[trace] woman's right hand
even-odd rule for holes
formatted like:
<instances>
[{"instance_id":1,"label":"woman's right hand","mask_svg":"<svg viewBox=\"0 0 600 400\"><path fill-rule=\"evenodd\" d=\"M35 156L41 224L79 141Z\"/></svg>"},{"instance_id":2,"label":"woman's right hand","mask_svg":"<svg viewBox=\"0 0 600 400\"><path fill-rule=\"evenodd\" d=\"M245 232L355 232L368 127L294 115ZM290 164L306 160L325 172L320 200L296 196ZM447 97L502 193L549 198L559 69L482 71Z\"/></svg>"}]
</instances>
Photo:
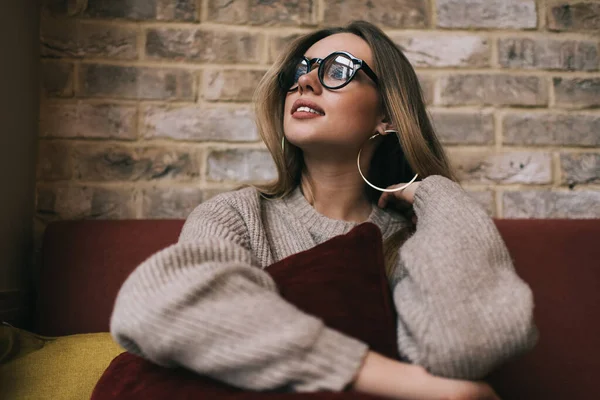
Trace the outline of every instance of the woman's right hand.
<instances>
[{"instance_id":1,"label":"woman's right hand","mask_svg":"<svg viewBox=\"0 0 600 400\"><path fill-rule=\"evenodd\" d=\"M500 398L489 385L484 382L475 382L471 381L450 379L429 375L429 383L424 386L427 388L425 395L418 398L423 399L433 399L456 400L500 400Z\"/></svg>"},{"instance_id":2,"label":"woman's right hand","mask_svg":"<svg viewBox=\"0 0 600 400\"><path fill-rule=\"evenodd\" d=\"M354 390L396 400L501 400L487 383L444 378L432 375L422 367L391 359L371 351L367 355L352 386Z\"/></svg>"}]
</instances>

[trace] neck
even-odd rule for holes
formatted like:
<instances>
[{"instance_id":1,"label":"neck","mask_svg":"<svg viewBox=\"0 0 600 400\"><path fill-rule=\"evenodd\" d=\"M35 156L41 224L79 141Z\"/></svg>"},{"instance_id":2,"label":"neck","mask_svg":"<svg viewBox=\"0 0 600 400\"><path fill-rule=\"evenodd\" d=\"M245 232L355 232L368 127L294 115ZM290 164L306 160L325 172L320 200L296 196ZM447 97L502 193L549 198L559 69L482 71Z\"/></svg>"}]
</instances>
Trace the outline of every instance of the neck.
<instances>
[{"instance_id":1,"label":"neck","mask_svg":"<svg viewBox=\"0 0 600 400\"><path fill-rule=\"evenodd\" d=\"M317 160L304 153L304 159L306 167L306 173L303 179L301 186L304 195L313 206L317 212L329 218L340 220L356 222L362 222L368 219L373 207L366 195L364 182L358 172L355 160L340 161L340 160L329 161Z\"/></svg>"}]
</instances>

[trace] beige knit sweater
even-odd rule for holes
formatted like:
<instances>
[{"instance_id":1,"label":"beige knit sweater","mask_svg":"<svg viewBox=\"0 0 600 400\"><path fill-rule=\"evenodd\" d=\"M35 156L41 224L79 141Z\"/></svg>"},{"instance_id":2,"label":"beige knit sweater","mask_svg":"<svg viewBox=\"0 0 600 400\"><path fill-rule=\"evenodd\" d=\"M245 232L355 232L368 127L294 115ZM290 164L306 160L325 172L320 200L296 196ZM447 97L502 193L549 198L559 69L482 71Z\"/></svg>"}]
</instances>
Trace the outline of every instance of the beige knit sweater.
<instances>
[{"instance_id":1,"label":"beige knit sweater","mask_svg":"<svg viewBox=\"0 0 600 400\"><path fill-rule=\"evenodd\" d=\"M259 390L286 386L297 391L342 390L355 376L368 349L365 344L325 326L321 320L302 312L281 298L273 280L263 268L289 255L306 250L335 236L346 233L358 224L328 218L318 213L306 200L298 189L283 200L265 200L252 187L218 196L198 206L187 219L177 243L155 254L138 266L121 288L111 320L111 334L127 350L163 366L182 366L239 387ZM423 179L415 194L414 207L418 220L416 233L402 246L396 271L390 282L398 315L397 333L399 352L412 362L424 366L433 374L464 379L480 378L501 362L533 347L538 333L532 321L533 300L530 288L516 275L507 250L492 220L456 183L438 175ZM376 223L385 238L407 224L399 214L374 206L368 221Z\"/></svg>"}]
</instances>

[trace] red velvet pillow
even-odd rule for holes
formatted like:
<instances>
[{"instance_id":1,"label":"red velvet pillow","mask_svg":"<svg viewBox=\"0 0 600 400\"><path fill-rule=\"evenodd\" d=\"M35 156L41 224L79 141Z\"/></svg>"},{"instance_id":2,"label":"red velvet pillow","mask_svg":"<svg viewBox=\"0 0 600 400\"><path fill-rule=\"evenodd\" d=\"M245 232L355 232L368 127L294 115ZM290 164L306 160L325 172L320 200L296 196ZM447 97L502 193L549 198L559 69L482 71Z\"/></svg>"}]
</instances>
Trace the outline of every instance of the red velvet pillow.
<instances>
[{"instance_id":1,"label":"red velvet pillow","mask_svg":"<svg viewBox=\"0 0 600 400\"><path fill-rule=\"evenodd\" d=\"M396 316L384 268L381 233L377 227L369 222L358 226L346 235L336 237L307 251L293 255L268 267L266 271L272 275L284 298L306 312L322 318L328 326L368 343L373 350L391 357L398 358L396 339ZM167 398L182 399L241 399L246 400L265 397L286 399L300 396L318 399L376 399L377 397L351 392L332 393L324 392L310 394L300 393L262 392L244 391L183 369L171 369L160 367L130 353L124 353L113 360L97 384L92 395L92 400L124 399L131 400L163 399Z\"/></svg>"}]
</instances>

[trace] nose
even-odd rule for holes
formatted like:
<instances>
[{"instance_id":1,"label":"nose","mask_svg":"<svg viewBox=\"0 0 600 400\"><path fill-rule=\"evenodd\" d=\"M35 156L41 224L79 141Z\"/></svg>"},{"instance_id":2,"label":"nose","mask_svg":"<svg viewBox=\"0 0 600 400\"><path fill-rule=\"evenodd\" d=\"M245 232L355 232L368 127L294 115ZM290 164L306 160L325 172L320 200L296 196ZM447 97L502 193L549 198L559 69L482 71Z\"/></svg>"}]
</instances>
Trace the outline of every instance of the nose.
<instances>
[{"instance_id":1,"label":"nose","mask_svg":"<svg viewBox=\"0 0 600 400\"><path fill-rule=\"evenodd\" d=\"M318 68L313 68L310 72L299 77L298 82L298 88L300 95L306 92L311 91L315 94L321 94L323 89L318 78Z\"/></svg>"}]
</instances>

